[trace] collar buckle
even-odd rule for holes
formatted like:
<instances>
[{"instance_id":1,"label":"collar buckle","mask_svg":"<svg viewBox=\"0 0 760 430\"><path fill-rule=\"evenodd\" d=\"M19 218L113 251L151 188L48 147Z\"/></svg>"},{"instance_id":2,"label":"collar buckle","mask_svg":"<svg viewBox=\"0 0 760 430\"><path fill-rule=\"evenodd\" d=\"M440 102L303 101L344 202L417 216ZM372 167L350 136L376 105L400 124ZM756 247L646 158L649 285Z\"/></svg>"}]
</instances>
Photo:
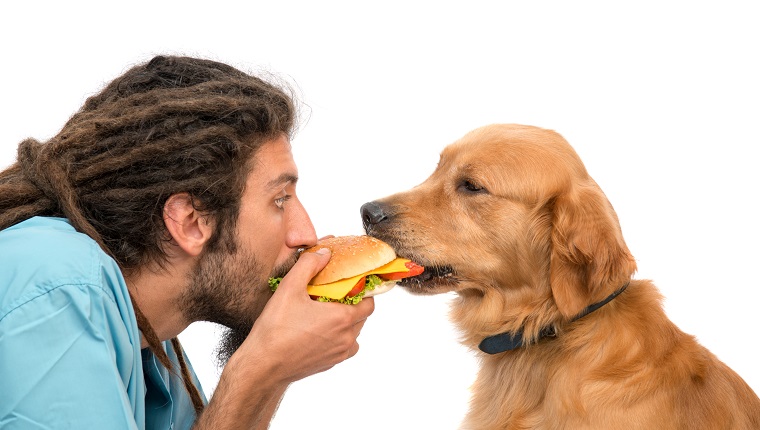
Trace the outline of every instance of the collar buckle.
<instances>
[{"instance_id":1,"label":"collar buckle","mask_svg":"<svg viewBox=\"0 0 760 430\"><path fill-rule=\"evenodd\" d=\"M495 354L516 349L525 345L523 337L523 329L513 333L507 332L487 337L479 344L479 349L488 354ZM600 308L615 298L625 290L629 286L629 282L600 302L591 305L587 307L580 313L572 319L572 322L582 318ZM547 337L556 337L557 333L554 325L549 325L541 330L537 340Z\"/></svg>"}]
</instances>

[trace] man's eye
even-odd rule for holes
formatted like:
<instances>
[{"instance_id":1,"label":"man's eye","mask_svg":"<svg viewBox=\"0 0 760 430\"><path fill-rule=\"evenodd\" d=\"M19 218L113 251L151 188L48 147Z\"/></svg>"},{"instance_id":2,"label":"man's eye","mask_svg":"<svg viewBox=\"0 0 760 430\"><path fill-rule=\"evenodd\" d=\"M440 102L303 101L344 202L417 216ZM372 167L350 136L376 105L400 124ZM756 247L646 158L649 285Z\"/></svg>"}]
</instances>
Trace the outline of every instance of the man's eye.
<instances>
[{"instance_id":1,"label":"man's eye","mask_svg":"<svg viewBox=\"0 0 760 430\"><path fill-rule=\"evenodd\" d=\"M285 196L275 199L275 201L274 201L276 206L281 209L283 208L285 202L289 200L292 197L289 195L285 195Z\"/></svg>"}]
</instances>

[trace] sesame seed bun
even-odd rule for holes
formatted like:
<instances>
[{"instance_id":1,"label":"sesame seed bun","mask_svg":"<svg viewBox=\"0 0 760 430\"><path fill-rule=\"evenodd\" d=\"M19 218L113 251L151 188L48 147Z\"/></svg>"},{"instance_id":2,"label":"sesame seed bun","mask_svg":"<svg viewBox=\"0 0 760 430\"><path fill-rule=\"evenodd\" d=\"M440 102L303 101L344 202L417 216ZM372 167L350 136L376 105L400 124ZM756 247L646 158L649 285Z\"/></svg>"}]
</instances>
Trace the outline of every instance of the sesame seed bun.
<instances>
[{"instance_id":1,"label":"sesame seed bun","mask_svg":"<svg viewBox=\"0 0 760 430\"><path fill-rule=\"evenodd\" d=\"M319 285L331 283L367 272L387 264L396 258L395 251L385 242L370 236L364 235L360 236L341 236L320 240L317 245L307 249L303 252L314 252L321 248L329 248L331 252L331 258L327 265L311 280L310 285Z\"/></svg>"}]
</instances>

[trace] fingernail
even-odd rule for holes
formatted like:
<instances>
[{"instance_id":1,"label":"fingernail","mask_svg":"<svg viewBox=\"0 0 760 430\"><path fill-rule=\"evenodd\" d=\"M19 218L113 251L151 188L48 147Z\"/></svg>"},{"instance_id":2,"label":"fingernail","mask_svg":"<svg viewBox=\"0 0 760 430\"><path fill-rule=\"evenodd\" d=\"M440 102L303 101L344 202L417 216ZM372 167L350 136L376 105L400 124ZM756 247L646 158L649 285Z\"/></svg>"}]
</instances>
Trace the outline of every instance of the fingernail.
<instances>
[{"instance_id":1,"label":"fingernail","mask_svg":"<svg viewBox=\"0 0 760 430\"><path fill-rule=\"evenodd\" d=\"M326 255L330 253L330 249L328 248L320 248L314 253L321 255Z\"/></svg>"}]
</instances>

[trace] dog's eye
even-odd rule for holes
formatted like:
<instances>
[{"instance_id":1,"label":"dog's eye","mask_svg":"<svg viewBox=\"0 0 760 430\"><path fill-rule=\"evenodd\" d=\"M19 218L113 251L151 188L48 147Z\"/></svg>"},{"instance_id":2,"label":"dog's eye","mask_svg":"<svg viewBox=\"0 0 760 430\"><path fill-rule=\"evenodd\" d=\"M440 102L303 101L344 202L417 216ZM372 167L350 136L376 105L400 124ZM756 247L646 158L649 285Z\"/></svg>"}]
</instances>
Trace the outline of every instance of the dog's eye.
<instances>
[{"instance_id":1,"label":"dog's eye","mask_svg":"<svg viewBox=\"0 0 760 430\"><path fill-rule=\"evenodd\" d=\"M483 187L468 179L464 179L459 183L458 187L458 191L469 194L478 194L487 193L487 190Z\"/></svg>"}]
</instances>

